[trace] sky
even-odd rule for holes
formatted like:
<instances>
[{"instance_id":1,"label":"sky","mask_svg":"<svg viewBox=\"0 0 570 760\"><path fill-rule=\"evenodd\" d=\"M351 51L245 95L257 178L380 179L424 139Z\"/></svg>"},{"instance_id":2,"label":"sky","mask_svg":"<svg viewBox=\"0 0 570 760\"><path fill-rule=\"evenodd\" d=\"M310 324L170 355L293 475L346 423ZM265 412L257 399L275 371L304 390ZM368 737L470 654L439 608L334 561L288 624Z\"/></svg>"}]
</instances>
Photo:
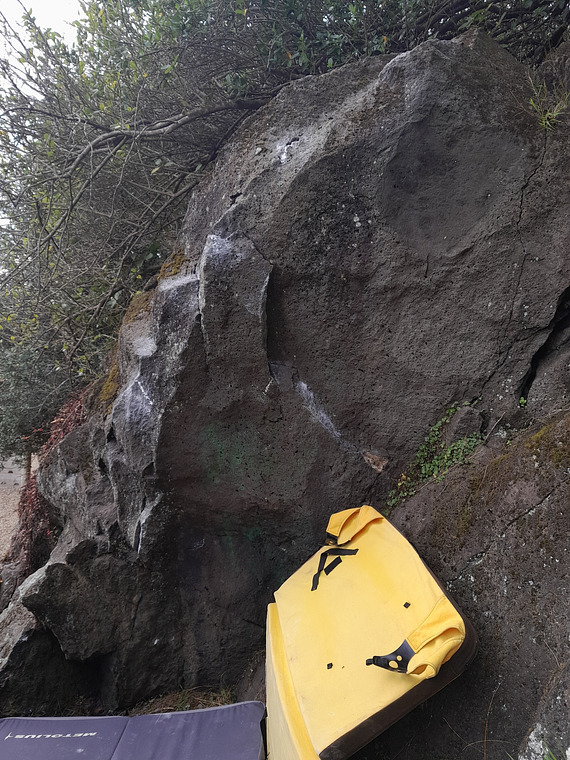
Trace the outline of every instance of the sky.
<instances>
[{"instance_id":1,"label":"sky","mask_svg":"<svg viewBox=\"0 0 570 760\"><path fill-rule=\"evenodd\" d=\"M80 8L78 0L23 0L23 4L26 10L31 10L39 26L43 28L50 28L60 33L70 43L75 37L75 33L69 23L76 19L80 13ZM17 23L21 18L23 11L17 0L0 0L0 9L11 22Z\"/></svg>"}]
</instances>

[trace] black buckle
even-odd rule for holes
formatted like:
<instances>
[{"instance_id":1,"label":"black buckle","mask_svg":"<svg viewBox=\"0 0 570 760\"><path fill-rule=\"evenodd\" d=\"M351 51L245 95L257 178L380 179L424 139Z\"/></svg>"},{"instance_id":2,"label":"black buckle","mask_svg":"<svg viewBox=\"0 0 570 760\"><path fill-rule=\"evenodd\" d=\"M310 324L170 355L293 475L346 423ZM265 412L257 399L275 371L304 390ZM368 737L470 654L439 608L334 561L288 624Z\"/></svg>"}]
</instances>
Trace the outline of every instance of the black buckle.
<instances>
[{"instance_id":1,"label":"black buckle","mask_svg":"<svg viewBox=\"0 0 570 760\"><path fill-rule=\"evenodd\" d=\"M381 656L374 656L366 661L366 665L374 665L393 672L403 673L407 673L408 664L415 652L405 639L400 646L393 652L387 655Z\"/></svg>"}]
</instances>

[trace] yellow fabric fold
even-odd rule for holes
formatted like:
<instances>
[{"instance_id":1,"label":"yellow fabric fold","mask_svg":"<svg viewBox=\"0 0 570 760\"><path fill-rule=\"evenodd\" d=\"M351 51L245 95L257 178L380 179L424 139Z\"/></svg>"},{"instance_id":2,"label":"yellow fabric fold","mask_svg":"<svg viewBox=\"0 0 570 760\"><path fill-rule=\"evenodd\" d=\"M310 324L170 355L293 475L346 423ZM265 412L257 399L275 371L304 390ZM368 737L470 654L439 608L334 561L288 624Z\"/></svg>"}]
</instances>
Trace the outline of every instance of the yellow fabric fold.
<instances>
[{"instance_id":1,"label":"yellow fabric fold","mask_svg":"<svg viewBox=\"0 0 570 760\"><path fill-rule=\"evenodd\" d=\"M345 510L331 515L327 528L327 536L335 536L337 545L341 545L351 540L371 522L385 519L380 513L370 506L365 505L359 508Z\"/></svg>"},{"instance_id":2,"label":"yellow fabric fold","mask_svg":"<svg viewBox=\"0 0 570 760\"><path fill-rule=\"evenodd\" d=\"M408 666L408 674L422 675L424 679L436 676L442 664L448 661L459 648L465 639L465 628L463 620L455 608L446 597L442 596L427 617L406 639L416 654L412 657Z\"/></svg>"}]
</instances>

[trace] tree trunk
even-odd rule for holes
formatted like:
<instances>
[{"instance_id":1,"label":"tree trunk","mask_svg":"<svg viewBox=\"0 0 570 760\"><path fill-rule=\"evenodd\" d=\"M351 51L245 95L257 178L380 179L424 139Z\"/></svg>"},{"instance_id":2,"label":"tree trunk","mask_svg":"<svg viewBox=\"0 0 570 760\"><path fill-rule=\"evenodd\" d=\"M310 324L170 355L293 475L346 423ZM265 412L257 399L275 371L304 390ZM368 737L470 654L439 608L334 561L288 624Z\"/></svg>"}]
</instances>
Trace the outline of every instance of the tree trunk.
<instances>
[{"instance_id":1,"label":"tree trunk","mask_svg":"<svg viewBox=\"0 0 570 760\"><path fill-rule=\"evenodd\" d=\"M28 482L31 476L32 470L32 453L31 448L27 446L24 455L24 485Z\"/></svg>"}]
</instances>

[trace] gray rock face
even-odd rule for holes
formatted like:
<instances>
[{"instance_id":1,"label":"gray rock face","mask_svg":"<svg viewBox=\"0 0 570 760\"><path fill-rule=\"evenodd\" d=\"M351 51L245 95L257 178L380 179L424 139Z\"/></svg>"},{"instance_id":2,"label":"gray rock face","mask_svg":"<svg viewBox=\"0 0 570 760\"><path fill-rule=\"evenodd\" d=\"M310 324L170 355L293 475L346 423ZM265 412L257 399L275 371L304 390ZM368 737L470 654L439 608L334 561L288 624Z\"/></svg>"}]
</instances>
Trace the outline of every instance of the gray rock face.
<instances>
[{"instance_id":1,"label":"gray rock face","mask_svg":"<svg viewBox=\"0 0 570 760\"><path fill-rule=\"evenodd\" d=\"M57 640L22 603L23 597L35 591L42 582L46 570L42 568L27 578L15 592L9 605L0 615L0 629L2 636L0 643L0 692L2 696L2 714L43 714L47 711L63 711L70 703L70 699L75 699L75 706L79 697L93 697L97 692L95 676L90 664L66 659Z\"/></svg>"},{"instance_id":2,"label":"gray rock face","mask_svg":"<svg viewBox=\"0 0 570 760\"><path fill-rule=\"evenodd\" d=\"M66 658L87 668L105 707L129 704L150 693L197 683L234 683L253 652L263 646L265 606L273 590L319 545L329 513L366 502L378 508L431 426L454 403L479 401L476 410L463 411L449 434L454 439L483 428L495 432L565 407L569 381L568 326L570 282L564 281L570 241L568 123L544 133L531 107L528 71L482 36L469 35L452 42L429 42L400 57L374 58L285 88L270 104L247 121L210 168L189 205L182 249L173 256L153 293L144 295L122 326L116 365L117 395L108 409L108 379L90 422L70 435L43 463L38 482L58 517L61 537L38 582L17 597ZM548 559L539 552L551 529L562 535L568 512L561 483L547 510L537 508L545 493L532 463L522 458L507 488L468 502L461 537L449 527L455 502L439 509L440 493L426 489L396 516L472 616L481 635L483 653L468 677L450 688L409 725L428 731L433 713L467 743L482 740L481 724L490 708L487 737L499 742L502 724L513 752L529 730L548 732L560 692L554 665L564 663L569 640L556 640L524 669L512 651L526 652L547 616L558 632L569 612L553 592L568 572L568 557L557 542ZM442 739L432 752L439 758L459 746ZM526 598L537 584L554 590L539 601ZM51 700L48 687L30 696L30 707ZM0 637L7 641L15 624L8 615L0 625ZM509 578L523 567L535 585ZM390 750L398 738L397 729L384 740ZM519 502L516 482L529 483ZM0 709L8 705L0 684Z\"/></svg>"},{"instance_id":3,"label":"gray rock face","mask_svg":"<svg viewBox=\"0 0 570 760\"><path fill-rule=\"evenodd\" d=\"M405 758L480 757L485 742L488 757L517 757L521 760L543 760L547 746L556 758L564 758L570 743L567 663L570 639L569 595L570 571L569 517L570 489L570 415L566 412L519 435L507 446L492 438L466 465L449 473L444 482L430 484L393 512L392 520L408 537L471 619L475 620L480 640L480 654L466 674L359 754L358 760L401 755Z\"/></svg>"}]
</instances>

